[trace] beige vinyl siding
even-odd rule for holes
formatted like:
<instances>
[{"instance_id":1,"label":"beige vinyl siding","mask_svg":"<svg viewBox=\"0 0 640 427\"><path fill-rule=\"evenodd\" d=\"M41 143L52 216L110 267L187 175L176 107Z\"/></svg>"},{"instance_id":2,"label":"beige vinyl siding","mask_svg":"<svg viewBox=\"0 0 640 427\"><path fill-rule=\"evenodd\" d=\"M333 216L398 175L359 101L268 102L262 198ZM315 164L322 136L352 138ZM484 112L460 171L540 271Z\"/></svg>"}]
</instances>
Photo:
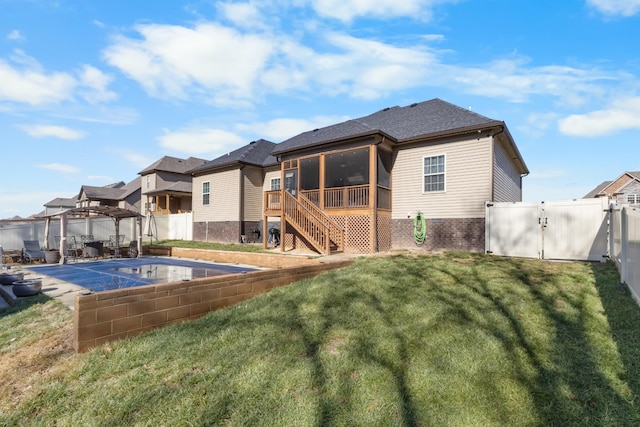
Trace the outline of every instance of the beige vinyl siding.
<instances>
[{"instance_id":1,"label":"beige vinyl siding","mask_svg":"<svg viewBox=\"0 0 640 427\"><path fill-rule=\"evenodd\" d=\"M409 213L412 218L419 210L428 218L484 218L484 202L491 199L491 137L482 137L468 140L452 139L437 143L414 144L399 148L393 167L392 176L392 219L406 219ZM424 192L423 158L437 155L445 155L445 192Z\"/></svg>"},{"instance_id":2,"label":"beige vinyl siding","mask_svg":"<svg viewBox=\"0 0 640 427\"><path fill-rule=\"evenodd\" d=\"M264 180L263 191L270 191L271 189L271 180L274 178L281 178L281 172L279 164L277 167L271 168L266 170L265 176ZM282 181L281 184L282 186Z\"/></svg>"},{"instance_id":3,"label":"beige vinyl siding","mask_svg":"<svg viewBox=\"0 0 640 427\"><path fill-rule=\"evenodd\" d=\"M492 199L487 199L496 202L516 202L522 200L521 183L520 175L515 165L508 155L500 142L496 140L494 143L494 194Z\"/></svg>"},{"instance_id":4,"label":"beige vinyl siding","mask_svg":"<svg viewBox=\"0 0 640 427\"><path fill-rule=\"evenodd\" d=\"M240 169L231 169L210 174L199 176L193 178L193 200L194 222L215 221L240 221ZM210 181L210 201L209 205L203 206L202 201L202 182Z\"/></svg>"},{"instance_id":5,"label":"beige vinyl siding","mask_svg":"<svg viewBox=\"0 0 640 427\"><path fill-rule=\"evenodd\" d=\"M263 201L262 192L263 186L263 173L261 168L249 166L247 166L243 169L244 191L244 221L258 221L262 218L263 208Z\"/></svg>"}]
</instances>

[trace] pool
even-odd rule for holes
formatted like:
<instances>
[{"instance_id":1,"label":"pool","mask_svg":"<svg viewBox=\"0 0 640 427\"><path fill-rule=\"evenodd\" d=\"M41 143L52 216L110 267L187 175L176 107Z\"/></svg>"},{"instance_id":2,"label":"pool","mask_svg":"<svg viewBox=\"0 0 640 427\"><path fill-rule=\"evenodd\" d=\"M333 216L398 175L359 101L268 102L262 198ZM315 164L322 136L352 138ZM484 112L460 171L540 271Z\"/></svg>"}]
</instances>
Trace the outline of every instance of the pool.
<instances>
[{"instance_id":1,"label":"pool","mask_svg":"<svg viewBox=\"0 0 640 427\"><path fill-rule=\"evenodd\" d=\"M128 258L75 263L71 264L34 266L28 268L35 274L43 274L62 281L72 283L96 292L159 283L184 281L227 274L238 274L258 270L258 268L253 267L211 263L172 258L154 257L142 257L140 258Z\"/></svg>"}]
</instances>

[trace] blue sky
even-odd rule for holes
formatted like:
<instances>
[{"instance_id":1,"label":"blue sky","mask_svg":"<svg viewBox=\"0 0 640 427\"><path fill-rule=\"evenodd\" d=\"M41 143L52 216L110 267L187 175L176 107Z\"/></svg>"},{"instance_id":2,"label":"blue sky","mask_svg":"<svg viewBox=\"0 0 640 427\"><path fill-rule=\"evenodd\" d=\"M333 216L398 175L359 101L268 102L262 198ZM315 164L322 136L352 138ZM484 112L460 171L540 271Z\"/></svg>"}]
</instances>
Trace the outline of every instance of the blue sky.
<instances>
[{"instance_id":1,"label":"blue sky","mask_svg":"<svg viewBox=\"0 0 640 427\"><path fill-rule=\"evenodd\" d=\"M507 124L532 174L524 178L524 201L580 198L601 182L640 168L640 0L581 0L521 2L510 0L265 0L230 2L159 0L97 1L0 0L0 138L1 142L0 219L42 212L43 204L55 198L75 196L83 185L99 186L136 179L140 171L164 155L212 159L261 137L277 143L306 130L365 115L387 107L439 98Z\"/></svg>"}]
</instances>

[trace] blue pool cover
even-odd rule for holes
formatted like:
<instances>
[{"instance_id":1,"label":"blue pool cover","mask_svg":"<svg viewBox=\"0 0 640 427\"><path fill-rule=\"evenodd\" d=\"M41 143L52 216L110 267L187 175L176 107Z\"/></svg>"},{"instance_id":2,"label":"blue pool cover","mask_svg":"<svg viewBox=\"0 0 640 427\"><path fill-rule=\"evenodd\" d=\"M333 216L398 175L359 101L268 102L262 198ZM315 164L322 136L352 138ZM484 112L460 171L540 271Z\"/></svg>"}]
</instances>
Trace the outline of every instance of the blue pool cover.
<instances>
[{"instance_id":1,"label":"blue pool cover","mask_svg":"<svg viewBox=\"0 0 640 427\"><path fill-rule=\"evenodd\" d=\"M62 281L72 283L96 292L159 283L182 281L228 274L237 274L256 270L256 268L232 265L201 262L172 258L150 257L115 259L59 265L34 266L30 268L34 273L46 275Z\"/></svg>"}]
</instances>

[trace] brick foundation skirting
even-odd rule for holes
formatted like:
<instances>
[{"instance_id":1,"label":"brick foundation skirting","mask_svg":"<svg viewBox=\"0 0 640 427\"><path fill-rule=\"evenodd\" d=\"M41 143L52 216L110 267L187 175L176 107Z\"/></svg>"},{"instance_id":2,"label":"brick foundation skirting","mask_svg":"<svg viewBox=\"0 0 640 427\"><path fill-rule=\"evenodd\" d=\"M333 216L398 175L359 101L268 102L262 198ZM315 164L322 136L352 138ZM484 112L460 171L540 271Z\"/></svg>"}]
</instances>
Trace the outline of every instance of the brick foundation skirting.
<instances>
[{"instance_id":1,"label":"brick foundation skirting","mask_svg":"<svg viewBox=\"0 0 640 427\"><path fill-rule=\"evenodd\" d=\"M315 260L309 260L306 265L300 265L300 259L297 266L256 271L234 275L228 275L177 282L143 286L106 291L93 294L75 296L73 344L75 351L82 352L111 341L134 336L176 322L195 319L210 311L235 304L248 299L277 287L284 286L303 279L315 276L331 269L340 268L351 264L353 260L342 260L326 262ZM177 248L173 248L174 255L181 252ZM246 254L255 260L257 254Z\"/></svg>"},{"instance_id":2,"label":"brick foundation skirting","mask_svg":"<svg viewBox=\"0 0 640 427\"><path fill-rule=\"evenodd\" d=\"M460 219L456 218L426 219L427 236L423 245L416 245L414 237L414 223L412 218L406 219L392 219L392 248L397 249L422 249L427 251L432 250L454 250L474 252L485 252L485 218L466 218Z\"/></svg>"}]
</instances>

